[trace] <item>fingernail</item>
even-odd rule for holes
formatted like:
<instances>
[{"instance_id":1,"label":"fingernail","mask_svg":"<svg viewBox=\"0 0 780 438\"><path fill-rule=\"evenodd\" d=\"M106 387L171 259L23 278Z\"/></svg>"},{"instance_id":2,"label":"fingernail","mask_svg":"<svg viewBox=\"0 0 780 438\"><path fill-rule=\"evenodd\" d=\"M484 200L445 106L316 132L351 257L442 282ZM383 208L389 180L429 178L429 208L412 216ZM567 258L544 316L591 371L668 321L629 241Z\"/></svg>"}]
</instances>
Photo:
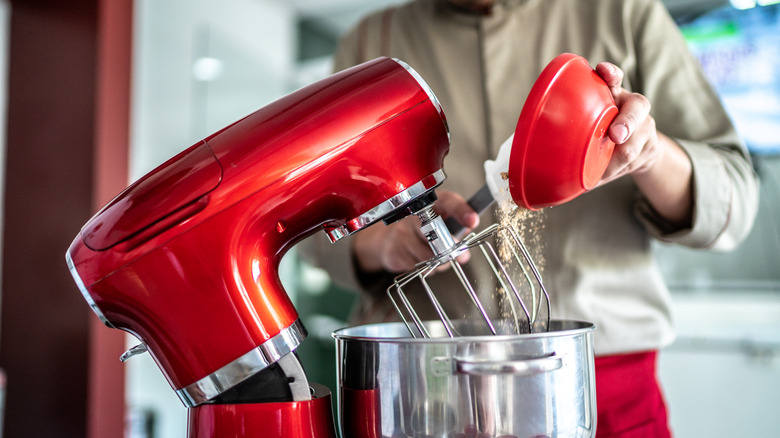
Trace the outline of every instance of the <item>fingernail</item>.
<instances>
[{"instance_id":1,"label":"fingernail","mask_svg":"<svg viewBox=\"0 0 780 438\"><path fill-rule=\"evenodd\" d=\"M467 225L470 229L478 225L479 219L479 215L475 213L467 213L463 218L463 223Z\"/></svg>"},{"instance_id":2,"label":"fingernail","mask_svg":"<svg viewBox=\"0 0 780 438\"><path fill-rule=\"evenodd\" d=\"M614 137L617 139L616 143L621 144L625 142L627 138L628 134L628 128L624 125L620 124L619 125L615 125L612 129Z\"/></svg>"}]
</instances>

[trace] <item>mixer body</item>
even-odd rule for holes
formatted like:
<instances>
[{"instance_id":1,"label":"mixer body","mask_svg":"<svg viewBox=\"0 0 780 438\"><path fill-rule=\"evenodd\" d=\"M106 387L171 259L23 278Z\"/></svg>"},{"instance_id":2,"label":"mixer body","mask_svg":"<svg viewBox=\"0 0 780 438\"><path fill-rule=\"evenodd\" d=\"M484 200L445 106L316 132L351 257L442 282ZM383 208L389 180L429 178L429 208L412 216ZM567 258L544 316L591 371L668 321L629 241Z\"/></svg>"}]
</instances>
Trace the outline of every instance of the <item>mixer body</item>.
<instances>
[{"instance_id":1,"label":"mixer body","mask_svg":"<svg viewBox=\"0 0 780 438\"><path fill-rule=\"evenodd\" d=\"M106 325L130 332L142 342L186 407L198 407L194 416L217 418L218 397L242 382L269 371L282 358L289 357L305 337L305 331L279 277L277 268L285 252L306 236L324 229L333 241L409 209L416 202L432 203L433 189L445 179L441 168L449 146L449 134L441 107L420 78L400 61L380 58L336 74L290 94L197 143L132 184L86 223L66 254L69 267L87 302ZM290 403L315 399L305 388ZM240 416L251 415L252 407L234 405ZM320 402L308 411L331 414ZM208 431L192 436L222 436ZM280 412L269 403L261 408ZM307 384L302 371L297 380ZM293 413L306 410L288 406ZM284 369L279 380L287 382Z\"/></svg>"},{"instance_id":2,"label":"mixer body","mask_svg":"<svg viewBox=\"0 0 780 438\"><path fill-rule=\"evenodd\" d=\"M313 384L314 393L311 400L255 403L208 403L189 409L188 422L188 438L227 438L250 437L287 438L337 438L334 427L330 390L321 385Z\"/></svg>"}]
</instances>

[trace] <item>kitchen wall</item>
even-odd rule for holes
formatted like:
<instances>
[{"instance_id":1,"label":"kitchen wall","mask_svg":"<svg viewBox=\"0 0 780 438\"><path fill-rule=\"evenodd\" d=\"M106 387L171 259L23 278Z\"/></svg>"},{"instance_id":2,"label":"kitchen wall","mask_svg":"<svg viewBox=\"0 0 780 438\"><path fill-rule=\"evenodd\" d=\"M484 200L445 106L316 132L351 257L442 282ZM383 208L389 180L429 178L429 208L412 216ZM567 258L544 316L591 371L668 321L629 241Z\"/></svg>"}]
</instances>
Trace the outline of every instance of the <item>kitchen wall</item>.
<instances>
[{"instance_id":1,"label":"kitchen wall","mask_svg":"<svg viewBox=\"0 0 780 438\"><path fill-rule=\"evenodd\" d=\"M137 178L177 152L291 90L296 52L296 17L292 9L280 1L244 0L174 0L158 1L140 0L135 2L137 20L134 75L135 79L132 140L134 145L131 157L131 177Z\"/></svg>"},{"instance_id":2,"label":"kitchen wall","mask_svg":"<svg viewBox=\"0 0 780 438\"><path fill-rule=\"evenodd\" d=\"M395 1L380 2L297 0L136 0L136 38L134 76L131 180L211 132L294 89L329 73L329 53L337 36L367 10ZM679 437L769 436L780 426L774 413L780 408L780 326L780 241L778 228L780 205L780 158L763 155L755 160L762 180L761 208L756 226L746 243L730 254L714 254L657 245L658 257L673 291L681 338L661 355L661 378L666 386L672 423ZM353 294L333 287L324 273L301 264L292 254L285 258L282 276L311 334L298 351L308 368L311 379L336 389L332 330L343 325ZM135 437L147 436L150 429L158 437L184 437L186 412L147 354L127 362L128 400ZM696 12L714 2L679 0L668 4L678 14Z\"/></svg>"}]
</instances>

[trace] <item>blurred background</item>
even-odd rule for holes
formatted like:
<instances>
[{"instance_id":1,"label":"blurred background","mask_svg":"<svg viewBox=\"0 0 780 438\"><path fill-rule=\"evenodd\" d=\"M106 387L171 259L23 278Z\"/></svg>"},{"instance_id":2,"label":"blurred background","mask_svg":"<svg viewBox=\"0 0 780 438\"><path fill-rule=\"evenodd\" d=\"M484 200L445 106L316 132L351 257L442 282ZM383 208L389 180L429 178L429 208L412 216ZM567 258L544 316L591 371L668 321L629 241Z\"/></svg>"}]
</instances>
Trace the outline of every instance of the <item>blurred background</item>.
<instances>
[{"instance_id":1,"label":"blurred background","mask_svg":"<svg viewBox=\"0 0 780 438\"><path fill-rule=\"evenodd\" d=\"M63 254L81 226L101 206L131 182L189 145L281 96L331 73L331 56L340 36L368 12L394 4L397 0L82 0L70 2L4 0L0 2L0 174L2 234L2 285L0 307L0 405L3 437L186 437L186 410L147 354L120 365L117 357L136 340L103 327L90 311L68 273ZM768 0L664 0L750 148L762 184L759 218L748 240L731 254L716 254L656 245L657 255L673 293L679 336L675 343L660 354L660 373L676 437L776 436L780 426L780 210L780 5ZM310 334L298 350L311 380L336 389L334 330L343 326L355 295L332 285L325 273L304 265L292 250L283 261L282 278Z\"/></svg>"}]
</instances>

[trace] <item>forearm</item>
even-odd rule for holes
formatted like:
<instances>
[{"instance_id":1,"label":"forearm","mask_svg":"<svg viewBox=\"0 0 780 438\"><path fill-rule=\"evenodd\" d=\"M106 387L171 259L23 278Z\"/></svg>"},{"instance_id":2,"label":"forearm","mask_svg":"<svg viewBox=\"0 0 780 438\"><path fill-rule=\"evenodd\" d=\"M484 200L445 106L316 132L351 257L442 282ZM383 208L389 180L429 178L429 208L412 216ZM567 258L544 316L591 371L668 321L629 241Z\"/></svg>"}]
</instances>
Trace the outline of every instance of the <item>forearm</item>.
<instances>
[{"instance_id":1,"label":"forearm","mask_svg":"<svg viewBox=\"0 0 780 438\"><path fill-rule=\"evenodd\" d=\"M357 267L360 271L368 273L381 271L384 269L378 248L381 246L382 232L380 227L385 225L377 225L363 230L352 237L352 251Z\"/></svg>"},{"instance_id":2,"label":"forearm","mask_svg":"<svg viewBox=\"0 0 780 438\"><path fill-rule=\"evenodd\" d=\"M681 229L691 226L693 208L692 185L692 163L685 151L673 140L665 135L658 133L659 155L655 162L644 171L632 174L633 178L642 194L657 213L670 223Z\"/></svg>"}]
</instances>

